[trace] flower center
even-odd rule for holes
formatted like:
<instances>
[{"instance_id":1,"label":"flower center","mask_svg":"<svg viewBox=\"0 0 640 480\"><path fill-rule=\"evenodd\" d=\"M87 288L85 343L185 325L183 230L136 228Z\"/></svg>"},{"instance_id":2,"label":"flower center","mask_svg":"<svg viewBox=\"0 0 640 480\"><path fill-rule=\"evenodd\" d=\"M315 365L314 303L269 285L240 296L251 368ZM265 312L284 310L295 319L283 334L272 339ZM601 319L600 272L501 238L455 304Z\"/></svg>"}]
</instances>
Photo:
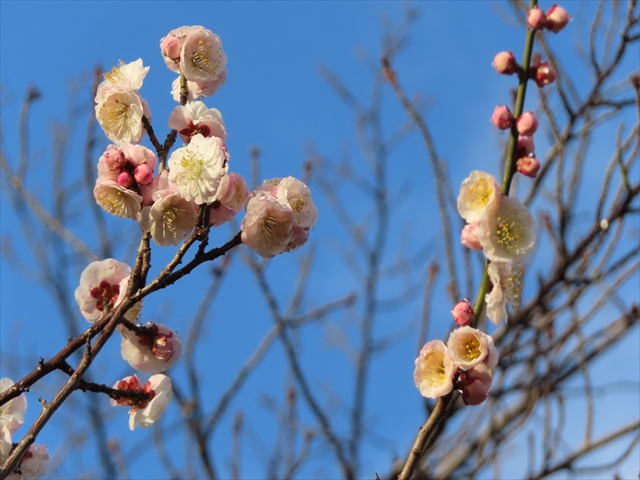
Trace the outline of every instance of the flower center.
<instances>
[{"instance_id":1,"label":"flower center","mask_svg":"<svg viewBox=\"0 0 640 480\"><path fill-rule=\"evenodd\" d=\"M264 237L263 246L268 247L278 245L282 242L283 238L287 236L289 232L289 226L288 222L282 222L272 216L266 216L263 223L263 239Z\"/></svg>"},{"instance_id":2,"label":"flower center","mask_svg":"<svg viewBox=\"0 0 640 480\"><path fill-rule=\"evenodd\" d=\"M212 63L212 59L216 56L220 57L216 48L211 48L212 42L206 42L202 40L198 40L198 45L192 55L191 62L193 67L209 74L215 74L216 70L219 65L219 61L215 60Z\"/></svg>"},{"instance_id":3,"label":"flower center","mask_svg":"<svg viewBox=\"0 0 640 480\"><path fill-rule=\"evenodd\" d=\"M120 290L119 284L111 284L105 280L100 282L99 287L94 287L89 291L92 298L96 299L96 307L101 313L105 308L112 308L118 298Z\"/></svg>"},{"instance_id":4,"label":"flower center","mask_svg":"<svg viewBox=\"0 0 640 480\"><path fill-rule=\"evenodd\" d=\"M124 65L124 61L120 60L117 65L112 68L111 72L107 72L103 75L105 80L106 80L112 84L116 84L121 81L125 80L125 76L122 72L121 66L122 68Z\"/></svg>"},{"instance_id":5,"label":"flower center","mask_svg":"<svg viewBox=\"0 0 640 480\"><path fill-rule=\"evenodd\" d=\"M126 194L114 188L103 188L100 193L97 194L96 198L101 207L113 215L116 215L122 218L127 217L129 213L126 200Z\"/></svg>"},{"instance_id":6,"label":"flower center","mask_svg":"<svg viewBox=\"0 0 640 480\"><path fill-rule=\"evenodd\" d=\"M187 150L185 156L183 156L180 162L181 169L177 176L177 183L183 186L200 178L204 168L204 161L202 155L196 152L192 152Z\"/></svg>"},{"instance_id":7,"label":"flower center","mask_svg":"<svg viewBox=\"0 0 640 480\"><path fill-rule=\"evenodd\" d=\"M464 353L469 360L474 360L481 356L481 346L479 341L473 336L468 339L468 341L463 345Z\"/></svg>"},{"instance_id":8,"label":"flower center","mask_svg":"<svg viewBox=\"0 0 640 480\"><path fill-rule=\"evenodd\" d=\"M302 213L304 206L305 208L306 202L303 196L297 196L295 199L289 202L291 208L294 212L298 213Z\"/></svg>"},{"instance_id":9,"label":"flower center","mask_svg":"<svg viewBox=\"0 0 640 480\"><path fill-rule=\"evenodd\" d=\"M478 180L471 185L469 189L472 196L469 206L475 209L481 209L485 207L489 201L492 193L493 193L493 189L489 183L486 179L483 178Z\"/></svg>"},{"instance_id":10,"label":"flower center","mask_svg":"<svg viewBox=\"0 0 640 480\"><path fill-rule=\"evenodd\" d=\"M126 126L129 107L127 104L121 103L117 100L106 100L100 109L100 114L104 120L103 124L105 130L112 132L119 137Z\"/></svg>"},{"instance_id":11,"label":"flower center","mask_svg":"<svg viewBox=\"0 0 640 480\"><path fill-rule=\"evenodd\" d=\"M173 236L175 239L177 235L177 224L180 218L185 212L186 210L173 206L166 209L163 213L162 223L163 229L163 234L166 238L167 234L167 229Z\"/></svg>"},{"instance_id":12,"label":"flower center","mask_svg":"<svg viewBox=\"0 0 640 480\"><path fill-rule=\"evenodd\" d=\"M446 373L444 365L444 352L436 350L429 353L424 357L423 364L424 372L423 377L423 381L426 381L430 386L442 384L446 379Z\"/></svg>"},{"instance_id":13,"label":"flower center","mask_svg":"<svg viewBox=\"0 0 640 480\"><path fill-rule=\"evenodd\" d=\"M503 220L502 217L498 217L496 235L497 235L498 243L502 245L511 252L519 252L523 238L522 232L519 224L515 221Z\"/></svg>"}]
</instances>

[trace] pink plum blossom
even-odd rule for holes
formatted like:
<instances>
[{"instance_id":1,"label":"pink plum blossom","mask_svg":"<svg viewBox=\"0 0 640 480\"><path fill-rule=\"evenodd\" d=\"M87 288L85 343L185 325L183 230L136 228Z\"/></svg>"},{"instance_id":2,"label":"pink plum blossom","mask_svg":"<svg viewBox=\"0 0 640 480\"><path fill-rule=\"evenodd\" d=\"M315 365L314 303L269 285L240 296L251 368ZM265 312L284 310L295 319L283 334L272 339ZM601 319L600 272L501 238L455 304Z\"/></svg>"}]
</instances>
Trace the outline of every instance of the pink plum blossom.
<instances>
[{"instance_id":1,"label":"pink plum blossom","mask_svg":"<svg viewBox=\"0 0 640 480\"><path fill-rule=\"evenodd\" d=\"M503 130L507 129L511 127L513 123L513 117L511 112L506 105L500 105L495 107L495 109L491 119L492 122L498 129Z\"/></svg>"},{"instance_id":2,"label":"pink plum blossom","mask_svg":"<svg viewBox=\"0 0 640 480\"><path fill-rule=\"evenodd\" d=\"M261 256L265 258L271 258L286 251L288 244L293 239L294 213L292 209L280 203L271 193L264 191L258 191L249 201L246 207L246 215L241 223L242 237L242 243L253 249Z\"/></svg>"},{"instance_id":3,"label":"pink plum blossom","mask_svg":"<svg viewBox=\"0 0 640 480\"><path fill-rule=\"evenodd\" d=\"M486 217L488 213L492 211L500 204L501 198L501 192L500 187L495 177L487 173L479 171L473 171L468 178L462 182L459 195L457 200L458 212L468 223L475 223Z\"/></svg>"},{"instance_id":4,"label":"pink plum blossom","mask_svg":"<svg viewBox=\"0 0 640 480\"><path fill-rule=\"evenodd\" d=\"M527 23L530 28L534 30L539 30L544 28L546 23L546 19L545 14L541 9L535 6L530 9L527 15Z\"/></svg>"},{"instance_id":5,"label":"pink plum blossom","mask_svg":"<svg viewBox=\"0 0 640 480\"><path fill-rule=\"evenodd\" d=\"M122 335L121 352L123 359L127 361L132 368L150 374L154 374L166 371L177 361L181 353L182 341L176 332L169 329L163 325L148 322L143 328L150 333L137 333L122 326L119 331Z\"/></svg>"},{"instance_id":6,"label":"pink plum blossom","mask_svg":"<svg viewBox=\"0 0 640 480\"><path fill-rule=\"evenodd\" d=\"M83 271L80 278L80 284L75 291L75 298L80 308L82 314L91 324L101 317L103 311L107 310L115 306L121 292L120 287L122 281L128 278L131 273L130 267L126 264L111 258L105 260L92 262Z\"/></svg>"},{"instance_id":7,"label":"pink plum blossom","mask_svg":"<svg viewBox=\"0 0 640 480\"><path fill-rule=\"evenodd\" d=\"M226 63L227 59L222 47L222 43L218 35L201 26L191 26L186 31L182 46L182 50L180 58L180 70L187 80L195 82L209 82L217 80L222 76L226 76Z\"/></svg>"},{"instance_id":8,"label":"pink plum blossom","mask_svg":"<svg viewBox=\"0 0 640 480\"><path fill-rule=\"evenodd\" d=\"M142 392L147 393L149 397L147 400L137 402L134 400L123 397L109 400L113 406L122 405L126 405L131 407L130 412L129 426L132 431L139 426L146 428L159 419L165 411L172 398L172 391L171 380L165 375L161 374L157 374L150 377L143 387L140 383L136 375L124 378L116 383L113 388L118 390Z\"/></svg>"},{"instance_id":9,"label":"pink plum blossom","mask_svg":"<svg viewBox=\"0 0 640 480\"><path fill-rule=\"evenodd\" d=\"M495 350L492 338L479 330L468 326L463 326L454 330L450 335L447 345L450 360L452 364L464 371L468 371L489 357L491 352Z\"/></svg>"},{"instance_id":10,"label":"pink plum blossom","mask_svg":"<svg viewBox=\"0 0 640 480\"><path fill-rule=\"evenodd\" d=\"M212 96L218 91L219 87L225 84L226 80L226 72L220 75L217 80L208 82L198 82L186 81L187 93L187 101L192 101L202 97ZM172 82L172 88L171 93L175 101L180 102L181 88L180 76Z\"/></svg>"},{"instance_id":11,"label":"pink plum blossom","mask_svg":"<svg viewBox=\"0 0 640 480\"><path fill-rule=\"evenodd\" d=\"M424 345L415 361L414 382L416 386L424 397L430 398L434 398L448 394L453 390L453 378L457 370L450 361L449 354L447 347L441 340L433 340Z\"/></svg>"},{"instance_id":12,"label":"pink plum blossom","mask_svg":"<svg viewBox=\"0 0 640 480\"><path fill-rule=\"evenodd\" d=\"M483 247L485 256L493 262L506 262L510 261L519 262L528 256L535 244L535 222L531 213L516 197L504 196L496 210L486 218L486 222L479 225L477 235Z\"/></svg>"},{"instance_id":13,"label":"pink plum blossom","mask_svg":"<svg viewBox=\"0 0 640 480\"><path fill-rule=\"evenodd\" d=\"M48 449L48 445L31 444L19 464L20 473L13 472L7 476L7 480L32 480L40 476L44 470L44 463L49 460Z\"/></svg>"},{"instance_id":14,"label":"pink plum blossom","mask_svg":"<svg viewBox=\"0 0 640 480\"><path fill-rule=\"evenodd\" d=\"M293 177L289 176L281 180L278 184L275 192L275 196L282 205L287 206L293 210L294 214L294 225L300 227L308 229L313 227L317 221L318 211L312 199L309 187L301 181Z\"/></svg>"},{"instance_id":15,"label":"pink plum blossom","mask_svg":"<svg viewBox=\"0 0 640 480\"><path fill-rule=\"evenodd\" d=\"M535 69L532 65L532 73L535 72L534 77L533 77L538 87L543 87L555 81L558 75L552 65L547 62L542 62L535 67Z\"/></svg>"},{"instance_id":16,"label":"pink plum blossom","mask_svg":"<svg viewBox=\"0 0 640 480\"><path fill-rule=\"evenodd\" d=\"M23 393L17 397L0 406L0 427L6 428L10 435L11 434L15 433L20 426L24 423L24 416L27 406L27 400L25 395ZM14 382L9 378L5 377L0 380L0 392L4 392L14 385Z\"/></svg>"},{"instance_id":17,"label":"pink plum blossom","mask_svg":"<svg viewBox=\"0 0 640 480\"><path fill-rule=\"evenodd\" d=\"M190 27L188 26L184 26L170 31L167 36L161 39L160 43L160 47L163 58L168 68L176 73L180 73L180 67L179 63L182 50L183 43L186 36L186 33Z\"/></svg>"},{"instance_id":18,"label":"pink plum blossom","mask_svg":"<svg viewBox=\"0 0 640 480\"><path fill-rule=\"evenodd\" d=\"M458 379L457 386L462 392L462 396L463 400L466 405L477 405L485 401L492 383L494 373L493 368L489 368L483 361L470 370L465 372L461 372Z\"/></svg>"},{"instance_id":19,"label":"pink plum blossom","mask_svg":"<svg viewBox=\"0 0 640 480\"><path fill-rule=\"evenodd\" d=\"M525 176L532 178L536 178L538 173L540 169L540 162L534 157L523 157L517 161L516 165L518 172Z\"/></svg>"},{"instance_id":20,"label":"pink plum blossom","mask_svg":"<svg viewBox=\"0 0 640 480\"><path fill-rule=\"evenodd\" d=\"M192 101L183 106L179 105L171 112L168 122L169 128L176 130L184 142L189 143L192 136L199 133L206 137L217 137L225 141L227 137L225 126L220 111L214 108L208 108L202 101Z\"/></svg>"},{"instance_id":21,"label":"pink plum blossom","mask_svg":"<svg viewBox=\"0 0 640 480\"><path fill-rule=\"evenodd\" d=\"M482 245L476 234L476 225L472 224L466 224L461 233L461 243L468 248L475 250L482 250Z\"/></svg>"},{"instance_id":22,"label":"pink plum blossom","mask_svg":"<svg viewBox=\"0 0 640 480\"><path fill-rule=\"evenodd\" d=\"M517 154L518 158L524 157L529 155L535 151L535 147L534 142L532 137L526 136L519 136L517 146Z\"/></svg>"},{"instance_id":23,"label":"pink plum blossom","mask_svg":"<svg viewBox=\"0 0 640 480\"><path fill-rule=\"evenodd\" d=\"M510 75L517 72L520 68L515 58L515 57L511 51L505 51L497 54L494 59L493 64L494 67L499 74Z\"/></svg>"},{"instance_id":24,"label":"pink plum blossom","mask_svg":"<svg viewBox=\"0 0 640 480\"><path fill-rule=\"evenodd\" d=\"M200 134L195 134L188 146L178 149L172 153L168 163L170 171L168 179L175 184L179 194L186 200L193 201L198 204L210 204L218 199L218 191L221 180L227 171L227 162L225 153L213 137L207 138Z\"/></svg>"},{"instance_id":25,"label":"pink plum blossom","mask_svg":"<svg viewBox=\"0 0 640 480\"><path fill-rule=\"evenodd\" d=\"M487 317L497 326L501 320L508 321L508 316L506 308L507 303L513 308L518 308L521 301L521 295L524 285L523 278L524 276L522 268L518 265L510 262L491 262L488 267L488 276L492 286L491 291L485 295Z\"/></svg>"},{"instance_id":26,"label":"pink plum blossom","mask_svg":"<svg viewBox=\"0 0 640 480\"><path fill-rule=\"evenodd\" d=\"M571 17L565 9L554 3L548 10L546 14L546 28L553 32L553 33L557 33L563 29L568 24L571 19Z\"/></svg>"},{"instance_id":27,"label":"pink plum blossom","mask_svg":"<svg viewBox=\"0 0 640 480\"><path fill-rule=\"evenodd\" d=\"M519 116L516 122L516 127L520 135L531 136L537 131L538 121L533 113L534 112L525 112Z\"/></svg>"},{"instance_id":28,"label":"pink plum blossom","mask_svg":"<svg viewBox=\"0 0 640 480\"><path fill-rule=\"evenodd\" d=\"M143 67L143 63L142 58L128 64L125 64L121 61L118 66L113 67L111 71L104 74L104 81L98 86L95 98L95 103L100 103L105 100L109 93L115 91L126 92L137 91L142 87L143 81L150 67Z\"/></svg>"},{"instance_id":29,"label":"pink plum blossom","mask_svg":"<svg viewBox=\"0 0 640 480\"><path fill-rule=\"evenodd\" d=\"M469 324L473 321L474 317L474 312L469 300L467 299L463 299L455 305L451 312L455 322L460 326L464 326Z\"/></svg>"},{"instance_id":30,"label":"pink plum blossom","mask_svg":"<svg viewBox=\"0 0 640 480\"><path fill-rule=\"evenodd\" d=\"M210 225L217 227L231 220L247 203L249 199L249 194L246 183L241 175L234 173L229 173L222 178L218 192L219 202L213 203L210 214Z\"/></svg>"}]
</instances>

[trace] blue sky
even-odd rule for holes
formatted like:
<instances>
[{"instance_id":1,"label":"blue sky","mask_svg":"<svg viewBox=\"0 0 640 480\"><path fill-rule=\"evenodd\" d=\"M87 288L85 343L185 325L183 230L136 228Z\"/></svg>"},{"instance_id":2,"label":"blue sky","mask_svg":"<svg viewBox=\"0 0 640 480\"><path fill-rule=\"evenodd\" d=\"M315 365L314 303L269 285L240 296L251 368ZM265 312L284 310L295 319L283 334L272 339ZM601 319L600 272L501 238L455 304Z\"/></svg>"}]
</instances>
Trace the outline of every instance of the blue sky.
<instances>
[{"instance_id":1,"label":"blue sky","mask_svg":"<svg viewBox=\"0 0 640 480\"><path fill-rule=\"evenodd\" d=\"M46 199L49 192L51 120L64 121L68 103L68 85L82 75L86 80L95 64L109 69L120 60L126 63L140 58L151 68L140 94L150 103L154 127L162 138L167 131L166 118L175 105L169 93L175 74L167 69L159 53L159 41L170 29L199 23L220 35L228 58L228 82L205 104L220 109L226 124L232 171L250 177L249 148L256 145L262 152L262 178L300 174L310 146L336 161L347 149L355 162L361 162L355 139L354 115L337 97L318 73L321 66L329 67L366 103L370 98L371 76L360 58L361 51L377 62L384 14L397 24L404 10L400 2L1 2L0 29L3 142L14 163L17 151L16 128L21 99L28 84L35 83L44 95L31 114L32 155L30 188ZM428 117L440 156L447 161L454 187L475 168L499 175L497 161L504 138L488 122L495 105L507 102L514 79L496 76L490 63L499 50L512 50L520 59L525 31L505 24L500 10L507 6L488 2L425 2L417 4L423 14L411 30L408 48L395 65L404 88L411 94L422 92L429 108ZM374 361L367 415L373 429L363 452L363 472L387 472L394 454L403 456L423 416L422 405L411 378L421 300L417 297L393 315L380 315L375 334L409 330L384 358ZM198 352L207 397L213 404L272 324L253 280L236 256L232 271L210 313L204 344ZM412 135L391 155L390 186L402 203L394 216L387 263L393 261L397 248L405 242L410 253L432 242L433 248L424 264L443 256L431 171L418 135ZM47 292L3 261L1 269L2 303L0 307L3 351L26 356L51 356L67 339ZM284 388L290 383L282 350L276 344L231 409L244 411L252 430L245 438L244 474L249 478L264 475L263 454L273 440L274 416L260 405L264 391L282 403ZM313 325L303 331L296 340L317 395L324 404L335 404L335 422L346 424L345 402L351 401L352 368L341 351L329 342L328 326ZM320 248L304 307L311 308L354 291L354 277L345 272L335 246L349 243L314 184L321 217L311 239ZM176 328L191 317L208 282L207 268L145 302L145 320L156 319ZM275 259L267 270L282 306L290 296L303 252ZM127 432L125 412L109 412L106 398L76 395L78 402L99 401L110 414L109 435L120 440L125 450L145 439L149 432ZM95 365L91 372L108 384L129 373L119 356L115 338L103 354L109 360ZM574 53L575 21L560 35L549 38L571 71L585 71ZM64 444L60 428L67 422L79 422L69 412L61 414L43 433L41 440L54 451ZM228 456L232 414L218 429L213 445L223 472ZM449 303L435 302L430 338L441 338L449 328ZM383 97L385 131L388 135L405 117L388 90ZM147 461L155 455L143 455L130 469L132 479L162 476L162 468ZM77 159L69 158L68 182L80 176L83 115L71 150ZM336 475L321 457L327 450L315 449L306 476ZM6 194L2 195L2 237L14 233L17 224ZM116 250L122 256L136 225L113 219L108 226L124 235ZM610 158L615 125L609 126L591 154ZM96 460L90 448L80 464L60 471L69 473L90 472ZM89 244L96 245L96 235L79 220L72 227ZM630 365L637 364L637 346L630 340L624 353ZM231 234L225 228L215 232L212 243L222 244ZM14 246L26 265L34 265L23 245ZM363 211L365 207L356 195L348 201L352 211ZM169 257L171 250L154 253L154 268ZM398 282L385 286L389 298L405 286ZM37 394L30 397L29 419L36 418ZM577 20L589 4L570 4ZM339 326L349 322L345 314L331 320ZM174 403L167 415L170 420L180 416ZM638 472L638 455L625 471ZM22 360L17 371L25 373L31 364ZM88 96L86 82L80 92L83 103ZM530 95L527 109L533 108L538 100ZM637 282L627 290L637 298ZM37 395L52 396L44 386ZM545 148L544 138L539 139L538 150ZM303 421L314 424L306 412ZM639 68L630 61L628 71ZM181 448L179 437L171 445ZM175 375L184 375L178 364ZM85 265L77 265L78 277Z\"/></svg>"}]
</instances>

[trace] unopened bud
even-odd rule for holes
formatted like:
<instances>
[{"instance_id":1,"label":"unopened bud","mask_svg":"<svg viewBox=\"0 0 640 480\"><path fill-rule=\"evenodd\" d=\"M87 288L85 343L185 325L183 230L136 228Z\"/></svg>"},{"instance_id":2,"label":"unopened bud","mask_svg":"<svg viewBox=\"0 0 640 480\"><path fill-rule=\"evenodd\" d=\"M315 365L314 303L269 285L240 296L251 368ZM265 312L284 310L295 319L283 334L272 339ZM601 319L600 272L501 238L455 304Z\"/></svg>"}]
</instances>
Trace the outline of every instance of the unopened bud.
<instances>
[{"instance_id":1,"label":"unopened bud","mask_svg":"<svg viewBox=\"0 0 640 480\"><path fill-rule=\"evenodd\" d=\"M117 179L117 183L121 186L126 188L130 187L133 183L133 176L128 172L124 171L119 174L119 175Z\"/></svg>"},{"instance_id":2,"label":"unopened bud","mask_svg":"<svg viewBox=\"0 0 640 480\"><path fill-rule=\"evenodd\" d=\"M151 183L153 176L153 172L148 165L143 163L135 168L134 173L135 179L137 183L141 185L145 185Z\"/></svg>"},{"instance_id":3,"label":"unopened bud","mask_svg":"<svg viewBox=\"0 0 640 480\"><path fill-rule=\"evenodd\" d=\"M482 250L482 246L476 234L476 230L475 226L471 224L467 224L463 229L461 235L461 243L468 248L475 250Z\"/></svg>"},{"instance_id":4,"label":"unopened bud","mask_svg":"<svg viewBox=\"0 0 640 480\"><path fill-rule=\"evenodd\" d=\"M494 57L493 65L499 74L510 75L517 72L520 68L512 52L508 51L504 51L506 52L501 52Z\"/></svg>"},{"instance_id":5,"label":"unopened bud","mask_svg":"<svg viewBox=\"0 0 640 480\"><path fill-rule=\"evenodd\" d=\"M548 10L546 14L546 28L555 33L557 33L563 29L568 23L571 19L571 17L565 9L554 3Z\"/></svg>"},{"instance_id":6,"label":"unopened bud","mask_svg":"<svg viewBox=\"0 0 640 480\"><path fill-rule=\"evenodd\" d=\"M532 137L528 136L519 136L517 146L517 154L518 158L524 157L529 155L535 151L535 147L534 142Z\"/></svg>"},{"instance_id":7,"label":"unopened bud","mask_svg":"<svg viewBox=\"0 0 640 480\"><path fill-rule=\"evenodd\" d=\"M180 41L178 37L171 35L162 39L161 44L161 50L163 55L169 58L174 61L179 61L180 57L182 46Z\"/></svg>"},{"instance_id":8,"label":"unopened bud","mask_svg":"<svg viewBox=\"0 0 640 480\"><path fill-rule=\"evenodd\" d=\"M114 148L109 150L104 153L105 164L110 171L116 171L120 169L125 162L125 158L123 153L120 149Z\"/></svg>"},{"instance_id":9,"label":"unopened bud","mask_svg":"<svg viewBox=\"0 0 640 480\"><path fill-rule=\"evenodd\" d=\"M492 116L491 120L494 125L498 128L502 130L509 129L512 125L513 121L513 117L511 112L508 107L504 105L501 105L496 107Z\"/></svg>"},{"instance_id":10,"label":"unopened bud","mask_svg":"<svg viewBox=\"0 0 640 480\"><path fill-rule=\"evenodd\" d=\"M534 30L539 30L544 28L546 24L546 19L545 14L539 7L535 6L528 12L527 19L527 23L530 28Z\"/></svg>"},{"instance_id":11,"label":"unopened bud","mask_svg":"<svg viewBox=\"0 0 640 480\"><path fill-rule=\"evenodd\" d=\"M540 162L534 157L523 157L518 160L516 165L518 172L528 177L535 179L540 169Z\"/></svg>"},{"instance_id":12,"label":"unopened bud","mask_svg":"<svg viewBox=\"0 0 640 480\"><path fill-rule=\"evenodd\" d=\"M480 379L475 379L462 388L462 396L463 400L466 405L478 405L485 401L488 396L488 390L484 383Z\"/></svg>"},{"instance_id":13,"label":"unopened bud","mask_svg":"<svg viewBox=\"0 0 640 480\"><path fill-rule=\"evenodd\" d=\"M539 87L543 87L555 81L557 77L555 69L547 62L541 62L535 70L535 75L534 79L536 83Z\"/></svg>"},{"instance_id":14,"label":"unopened bud","mask_svg":"<svg viewBox=\"0 0 640 480\"><path fill-rule=\"evenodd\" d=\"M536 131L538 126L538 122L533 112L525 112L516 120L516 125L518 132L522 135L528 136L532 136Z\"/></svg>"},{"instance_id":15,"label":"unopened bud","mask_svg":"<svg viewBox=\"0 0 640 480\"><path fill-rule=\"evenodd\" d=\"M474 318L474 312L472 307L468 299L463 299L451 310L454 320L458 325L463 326L470 324Z\"/></svg>"}]
</instances>

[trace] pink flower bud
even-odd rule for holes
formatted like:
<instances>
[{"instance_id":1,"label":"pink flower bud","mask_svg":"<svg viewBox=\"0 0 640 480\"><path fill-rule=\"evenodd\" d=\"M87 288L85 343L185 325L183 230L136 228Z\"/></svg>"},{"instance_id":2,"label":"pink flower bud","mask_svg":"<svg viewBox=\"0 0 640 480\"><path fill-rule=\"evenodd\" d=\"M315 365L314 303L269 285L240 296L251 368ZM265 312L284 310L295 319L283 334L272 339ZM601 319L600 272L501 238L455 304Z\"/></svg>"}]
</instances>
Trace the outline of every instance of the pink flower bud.
<instances>
[{"instance_id":1,"label":"pink flower bud","mask_svg":"<svg viewBox=\"0 0 640 480\"><path fill-rule=\"evenodd\" d=\"M517 171L526 176L535 179L540 169L540 164L538 160L534 157L521 157L517 162Z\"/></svg>"},{"instance_id":2,"label":"pink flower bud","mask_svg":"<svg viewBox=\"0 0 640 480\"><path fill-rule=\"evenodd\" d=\"M150 183L153 179L153 171L148 165L143 163L135 168L134 173L135 179L138 184L142 185L146 185Z\"/></svg>"},{"instance_id":3,"label":"pink flower bud","mask_svg":"<svg viewBox=\"0 0 640 480\"><path fill-rule=\"evenodd\" d=\"M529 10L527 17L527 23L530 28L534 30L539 30L544 28L546 23L546 18L544 13L541 9L536 6Z\"/></svg>"},{"instance_id":4,"label":"pink flower bud","mask_svg":"<svg viewBox=\"0 0 640 480\"><path fill-rule=\"evenodd\" d=\"M536 83L539 87L543 87L555 81L557 77L555 69L547 62L541 62L535 69L535 74L534 79Z\"/></svg>"},{"instance_id":5,"label":"pink flower bud","mask_svg":"<svg viewBox=\"0 0 640 480\"><path fill-rule=\"evenodd\" d=\"M104 153L105 164L110 171L116 171L120 169L124 163L125 159L123 152L119 149L113 148Z\"/></svg>"},{"instance_id":6,"label":"pink flower bud","mask_svg":"<svg viewBox=\"0 0 640 480\"><path fill-rule=\"evenodd\" d=\"M568 23L571 19L571 17L565 9L554 3L549 9L546 14L546 28L555 33L557 33L563 29Z\"/></svg>"},{"instance_id":7,"label":"pink flower bud","mask_svg":"<svg viewBox=\"0 0 640 480\"><path fill-rule=\"evenodd\" d=\"M528 136L532 136L536 131L538 126L538 122L533 112L525 112L516 120L516 125L518 132L522 135Z\"/></svg>"},{"instance_id":8,"label":"pink flower bud","mask_svg":"<svg viewBox=\"0 0 640 480\"><path fill-rule=\"evenodd\" d=\"M129 172L123 171L118 176L117 181L118 185L119 185L126 188L130 187L133 183L133 177Z\"/></svg>"},{"instance_id":9,"label":"pink flower bud","mask_svg":"<svg viewBox=\"0 0 640 480\"><path fill-rule=\"evenodd\" d=\"M162 39L161 44L161 51L164 56L169 58L174 61L179 61L182 47L180 39L177 36L170 35Z\"/></svg>"},{"instance_id":10,"label":"pink flower bud","mask_svg":"<svg viewBox=\"0 0 640 480\"><path fill-rule=\"evenodd\" d=\"M463 299L451 310L454 320L458 325L463 326L470 324L474 318L474 312L472 307L468 299Z\"/></svg>"},{"instance_id":11,"label":"pink flower bud","mask_svg":"<svg viewBox=\"0 0 640 480\"><path fill-rule=\"evenodd\" d=\"M512 52L508 51L504 51L506 52L501 52L495 56L493 64L499 74L510 75L517 72L520 68L516 61L515 57Z\"/></svg>"},{"instance_id":12,"label":"pink flower bud","mask_svg":"<svg viewBox=\"0 0 640 480\"><path fill-rule=\"evenodd\" d=\"M482 250L482 246L477 236L476 231L476 227L472 224L467 224L463 229L461 235L461 243L468 248L475 250Z\"/></svg>"},{"instance_id":13,"label":"pink flower bud","mask_svg":"<svg viewBox=\"0 0 640 480\"><path fill-rule=\"evenodd\" d=\"M494 125L501 130L507 129L511 127L513 122L513 117L511 112L508 107L504 105L501 105L496 107L492 116L491 120Z\"/></svg>"},{"instance_id":14,"label":"pink flower bud","mask_svg":"<svg viewBox=\"0 0 640 480\"><path fill-rule=\"evenodd\" d=\"M528 136L519 136L517 146L517 154L518 158L525 157L529 155L535 151L535 147L534 142L532 137Z\"/></svg>"},{"instance_id":15,"label":"pink flower bud","mask_svg":"<svg viewBox=\"0 0 640 480\"><path fill-rule=\"evenodd\" d=\"M473 380L462 389L462 397L465 404L469 406L478 405L485 401L488 396L488 390L484 383L478 379Z\"/></svg>"}]
</instances>

